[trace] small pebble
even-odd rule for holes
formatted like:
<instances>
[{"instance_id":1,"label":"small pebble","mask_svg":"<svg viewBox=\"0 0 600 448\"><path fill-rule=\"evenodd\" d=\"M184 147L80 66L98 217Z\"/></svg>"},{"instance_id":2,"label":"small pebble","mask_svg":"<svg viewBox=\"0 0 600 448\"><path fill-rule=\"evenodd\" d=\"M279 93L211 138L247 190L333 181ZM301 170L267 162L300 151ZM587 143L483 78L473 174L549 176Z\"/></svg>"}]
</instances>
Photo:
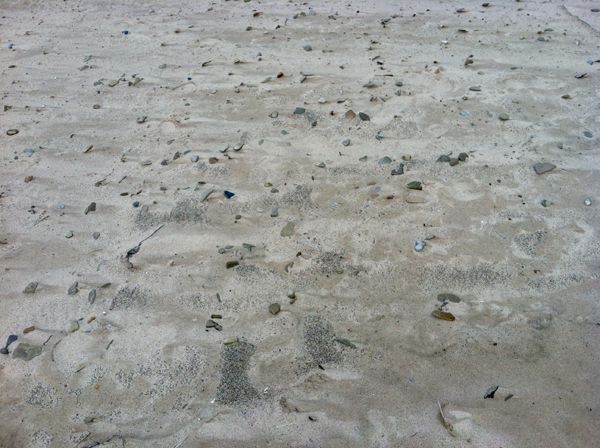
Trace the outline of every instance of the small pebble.
<instances>
[{"instance_id":1,"label":"small pebble","mask_svg":"<svg viewBox=\"0 0 600 448\"><path fill-rule=\"evenodd\" d=\"M68 289L68 295L74 295L78 293L78 283L76 280Z\"/></svg>"},{"instance_id":2,"label":"small pebble","mask_svg":"<svg viewBox=\"0 0 600 448\"><path fill-rule=\"evenodd\" d=\"M462 163L463 162L468 158L468 154L464 152L461 152L458 156L458 161L459 159Z\"/></svg>"},{"instance_id":3,"label":"small pebble","mask_svg":"<svg viewBox=\"0 0 600 448\"><path fill-rule=\"evenodd\" d=\"M79 324L77 321L73 320L71 322L70 320L65 329L65 331L68 333L72 333L78 330L79 328Z\"/></svg>"},{"instance_id":4,"label":"small pebble","mask_svg":"<svg viewBox=\"0 0 600 448\"><path fill-rule=\"evenodd\" d=\"M432 316L438 319L443 320L449 321L453 321L455 320L455 316L451 313L439 310L435 310L432 312Z\"/></svg>"},{"instance_id":5,"label":"small pebble","mask_svg":"<svg viewBox=\"0 0 600 448\"><path fill-rule=\"evenodd\" d=\"M233 337L231 338L225 339L223 342L224 345L230 345L235 344L239 342L239 338L235 337Z\"/></svg>"},{"instance_id":6,"label":"small pebble","mask_svg":"<svg viewBox=\"0 0 600 448\"><path fill-rule=\"evenodd\" d=\"M451 293L442 293L437 295L437 300L441 302L447 302L458 303L462 300L456 295Z\"/></svg>"},{"instance_id":7,"label":"small pebble","mask_svg":"<svg viewBox=\"0 0 600 448\"><path fill-rule=\"evenodd\" d=\"M38 286L38 282L31 282L24 288L23 293L28 294L34 294Z\"/></svg>"},{"instance_id":8,"label":"small pebble","mask_svg":"<svg viewBox=\"0 0 600 448\"><path fill-rule=\"evenodd\" d=\"M276 207L272 208L270 215L272 217L278 217L279 215L278 209L279 208Z\"/></svg>"},{"instance_id":9,"label":"small pebble","mask_svg":"<svg viewBox=\"0 0 600 448\"><path fill-rule=\"evenodd\" d=\"M422 183L418 181L412 181L407 184L407 188L413 190L422 190Z\"/></svg>"},{"instance_id":10,"label":"small pebble","mask_svg":"<svg viewBox=\"0 0 600 448\"><path fill-rule=\"evenodd\" d=\"M235 193L225 190L224 193L223 192L225 198L229 199L233 197L234 195L235 197Z\"/></svg>"},{"instance_id":11,"label":"small pebble","mask_svg":"<svg viewBox=\"0 0 600 448\"><path fill-rule=\"evenodd\" d=\"M554 164L545 162L541 162L533 165L533 168L536 174L540 175L551 171L555 169L557 167Z\"/></svg>"},{"instance_id":12,"label":"small pebble","mask_svg":"<svg viewBox=\"0 0 600 448\"><path fill-rule=\"evenodd\" d=\"M85 216L86 215L91 212L95 212L97 207L95 202L91 202L86 208L84 211Z\"/></svg>"},{"instance_id":13,"label":"small pebble","mask_svg":"<svg viewBox=\"0 0 600 448\"><path fill-rule=\"evenodd\" d=\"M89 304L93 304L95 301L97 293L96 289L92 289L88 294L88 300Z\"/></svg>"},{"instance_id":14,"label":"small pebble","mask_svg":"<svg viewBox=\"0 0 600 448\"><path fill-rule=\"evenodd\" d=\"M342 141L342 145L345 146L349 146L351 144L351 140L350 139L346 139Z\"/></svg>"},{"instance_id":15,"label":"small pebble","mask_svg":"<svg viewBox=\"0 0 600 448\"><path fill-rule=\"evenodd\" d=\"M277 315L280 312L281 308L279 304L277 303L271 303L268 308L269 312L273 315Z\"/></svg>"},{"instance_id":16,"label":"small pebble","mask_svg":"<svg viewBox=\"0 0 600 448\"><path fill-rule=\"evenodd\" d=\"M312 51L312 46L309 44L305 44L303 47L304 50L307 51Z\"/></svg>"},{"instance_id":17,"label":"small pebble","mask_svg":"<svg viewBox=\"0 0 600 448\"><path fill-rule=\"evenodd\" d=\"M192 155L190 158L191 161L195 163L199 161L199 156L197 155Z\"/></svg>"},{"instance_id":18,"label":"small pebble","mask_svg":"<svg viewBox=\"0 0 600 448\"><path fill-rule=\"evenodd\" d=\"M370 121L370 116L365 113L361 112L359 112L358 117L363 121Z\"/></svg>"},{"instance_id":19,"label":"small pebble","mask_svg":"<svg viewBox=\"0 0 600 448\"><path fill-rule=\"evenodd\" d=\"M19 130L17 129L10 129L6 131L6 133L8 136L12 136L18 134L19 132Z\"/></svg>"},{"instance_id":20,"label":"small pebble","mask_svg":"<svg viewBox=\"0 0 600 448\"><path fill-rule=\"evenodd\" d=\"M592 205L592 201L591 198L585 198L583 202L585 206L590 206Z\"/></svg>"},{"instance_id":21,"label":"small pebble","mask_svg":"<svg viewBox=\"0 0 600 448\"><path fill-rule=\"evenodd\" d=\"M593 133L591 131L587 131L587 130L583 132L583 135L588 138L593 138Z\"/></svg>"},{"instance_id":22,"label":"small pebble","mask_svg":"<svg viewBox=\"0 0 600 448\"><path fill-rule=\"evenodd\" d=\"M418 252L422 252L424 249L426 245L426 242L422 240L416 240L415 243L414 250Z\"/></svg>"},{"instance_id":23,"label":"small pebble","mask_svg":"<svg viewBox=\"0 0 600 448\"><path fill-rule=\"evenodd\" d=\"M100 232L93 232L92 236L94 240L97 240L100 236Z\"/></svg>"},{"instance_id":24,"label":"small pebble","mask_svg":"<svg viewBox=\"0 0 600 448\"><path fill-rule=\"evenodd\" d=\"M230 269L239 265L239 261L235 260L231 261L227 261L226 264L226 268L229 269Z\"/></svg>"},{"instance_id":25,"label":"small pebble","mask_svg":"<svg viewBox=\"0 0 600 448\"><path fill-rule=\"evenodd\" d=\"M505 121L509 120L509 115L506 113L500 113L498 117L501 121Z\"/></svg>"},{"instance_id":26,"label":"small pebble","mask_svg":"<svg viewBox=\"0 0 600 448\"><path fill-rule=\"evenodd\" d=\"M301 107L296 107L293 112L293 114L298 115L303 115L306 111L306 109Z\"/></svg>"},{"instance_id":27,"label":"small pebble","mask_svg":"<svg viewBox=\"0 0 600 448\"><path fill-rule=\"evenodd\" d=\"M134 208L138 208L140 206L140 202L138 201L134 201L132 204L132 205Z\"/></svg>"},{"instance_id":28,"label":"small pebble","mask_svg":"<svg viewBox=\"0 0 600 448\"><path fill-rule=\"evenodd\" d=\"M450 166L453 166L458 165L459 161L459 159L457 158L450 158L449 163Z\"/></svg>"},{"instance_id":29,"label":"small pebble","mask_svg":"<svg viewBox=\"0 0 600 448\"><path fill-rule=\"evenodd\" d=\"M70 231L65 234L65 238L67 238L68 239L73 237L74 235L73 231Z\"/></svg>"}]
</instances>

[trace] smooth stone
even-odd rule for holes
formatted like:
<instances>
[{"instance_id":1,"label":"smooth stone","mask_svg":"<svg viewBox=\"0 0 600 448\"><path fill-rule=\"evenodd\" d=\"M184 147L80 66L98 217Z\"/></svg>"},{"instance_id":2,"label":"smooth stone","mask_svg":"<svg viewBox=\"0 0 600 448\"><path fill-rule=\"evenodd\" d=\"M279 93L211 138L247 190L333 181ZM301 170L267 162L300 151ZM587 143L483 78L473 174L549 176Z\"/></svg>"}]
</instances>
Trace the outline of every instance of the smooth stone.
<instances>
[{"instance_id":1,"label":"smooth stone","mask_svg":"<svg viewBox=\"0 0 600 448\"><path fill-rule=\"evenodd\" d=\"M479 92L481 91L481 87L479 86L473 86L469 87L469 90L472 91Z\"/></svg>"},{"instance_id":2,"label":"smooth stone","mask_svg":"<svg viewBox=\"0 0 600 448\"><path fill-rule=\"evenodd\" d=\"M97 240L100 236L100 232L93 232L92 236L94 240Z\"/></svg>"},{"instance_id":3,"label":"smooth stone","mask_svg":"<svg viewBox=\"0 0 600 448\"><path fill-rule=\"evenodd\" d=\"M380 130L376 132L375 138L380 141L384 139L385 138L384 135L383 131Z\"/></svg>"},{"instance_id":4,"label":"smooth stone","mask_svg":"<svg viewBox=\"0 0 600 448\"><path fill-rule=\"evenodd\" d=\"M395 86L400 87L404 86L403 85L403 82L401 81L396 81L395 84Z\"/></svg>"},{"instance_id":5,"label":"smooth stone","mask_svg":"<svg viewBox=\"0 0 600 448\"><path fill-rule=\"evenodd\" d=\"M462 163L463 162L468 158L468 154L464 152L461 152L458 156L458 161L459 159Z\"/></svg>"},{"instance_id":6,"label":"smooth stone","mask_svg":"<svg viewBox=\"0 0 600 448\"><path fill-rule=\"evenodd\" d=\"M442 155L438 157L437 162L449 162L451 158L447 155Z\"/></svg>"},{"instance_id":7,"label":"smooth stone","mask_svg":"<svg viewBox=\"0 0 600 448\"><path fill-rule=\"evenodd\" d=\"M76 280L68 289L68 295L74 295L78 293L78 283Z\"/></svg>"},{"instance_id":8,"label":"smooth stone","mask_svg":"<svg viewBox=\"0 0 600 448\"><path fill-rule=\"evenodd\" d=\"M422 190L422 183L418 181L412 181L407 184L407 188L413 190Z\"/></svg>"},{"instance_id":9,"label":"smooth stone","mask_svg":"<svg viewBox=\"0 0 600 448\"><path fill-rule=\"evenodd\" d=\"M97 207L95 202L91 202L86 208L84 212L85 216L86 215L91 212L95 212Z\"/></svg>"},{"instance_id":10,"label":"smooth stone","mask_svg":"<svg viewBox=\"0 0 600 448\"><path fill-rule=\"evenodd\" d=\"M554 164L545 162L541 162L533 165L533 168L536 173L536 174L540 175L551 171L555 169L557 167Z\"/></svg>"},{"instance_id":11,"label":"smooth stone","mask_svg":"<svg viewBox=\"0 0 600 448\"><path fill-rule=\"evenodd\" d=\"M9 352L7 348L6 347L2 347L1 349L0 347L0 354L7 355L9 354Z\"/></svg>"},{"instance_id":12,"label":"smooth stone","mask_svg":"<svg viewBox=\"0 0 600 448\"><path fill-rule=\"evenodd\" d=\"M350 139L346 139L342 141L342 145L345 146L349 146L351 144L351 140Z\"/></svg>"},{"instance_id":13,"label":"smooth stone","mask_svg":"<svg viewBox=\"0 0 600 448\"><path fill-rule=\"evenodd\" d=\"M293 112L293 114L297 115L301 115L305 113L306 111L306 109L301 107L296 107Z\"/></svg>"},{"instance_id":14,"label":"smooth stone","mask_svg":"<svg viewBox=\"0 0 600 448\"><path fill-rule=\"evenodd\" d=\"M190 158L191 161L195 163L199 161L199 156L197 155L192 155Z\"/></svg>"},{"instance_id":15,"label":"smooth stone","mask_svg":"<svg viewBox=\"0 0 600 448\"><path fill-rule=\"evenodd\" d=\"M271 303L268 308L269 312L273 315L277 315L280 312L281 308L279 304L277 303Z\"/></svg>"},{"instance_id":16,"label":"smooth stone","mask_svg":"<svg viewBox=\"0 0 600 448\"><path fill-rule=\"evenodd\" d=\"M459 161L459 159L457 158L450 158L449 163L450 166L453 166L458 165Z\"/></svg>"},{"instance_id":17,"label":"smooth stone","mask_svg":"<svg viewBox=\"0 0 600 448\"><path fill-rule=\"evenodd\" d=\"M277 111L273 111L275 112L271 112L269 115L270 118L277 118L279 114L278 113Z\"/></svg>"},{"instance_id":18,"label":"smooth stone","mask_svg":"<svg viewBox=\"0 0 600 448\"><path fill-rule=\"evenodd\" d=\"M390 157L386 156L382 158L378 161L378 164L383 165L391 164L392 160Z\"/></svg>"},{"instance_id":19,"label":"smooth stone","mask_svg":"<svg viewBox=\"0 0 600 448\"><path fill-rule=\"evenodd\" d=\"M303 47L304 50L307 51L312 51L313 48L312 47L310 44L305 44Z\"/></svg>"},{"instance_id":20,"label":"smooth stone","mask_svg":"<svg viewBox=\"0 0 600 448\"><path fill-rule=\"evenodd\" d=\"M541 202L541 204L543 207L547 207L551 205L550 201L549 201L545 199L544 198Z\"/></svg>"},{"instance_id":21,"label":"smooth stone","mask_svg":"<svg viewBox=\"0 0 600 448\"><path fill-rule=\"evenodd\" d=\"M42 347L24 342L21 342L15 349L12 354L12 357L16 359L22 359L26 361L29 361L34 358L38 356L42 353Z\"/></svg>"},{"instance_id":22,"label":"smooth stone","mask_svg":"<svg viewBox=\"0 0 600 448\"><path fill-rule=\"evenodd\" d=\"M583 202L585 206L590 206L592 205L592 201L591 198L585 198Z\"/></svg>"},{"instance_id":23,"label":"smooth stone","mask_svg":"<svg viewBox=\"0 0 600 448\"><path fill-rule=\"evenodd\" d=\"M415 243L414 250L418 252L422 252L424 249L426 245L426 242L422 240L416 240Z\"/></svg>"},{"instance_id":24,"label":"smooth stone","mask_svg":"<svg viewBox=\"0 0 600 448\"><path fill-rule=\"evenodd\" d=\"M583 135L588 138L592 138L593 137L593 133L589 131L585 131L584 130Z\"/></svg>"},{"instance_id":25,"label":"smooth stone","mask_svg":"<svg viewBox=\"0 0 600 448\"><path fill-rule=\"evenodd\" d=\"M506 113L500 113L498 117L501 121L505 121L509 120L509 115Z\"/></svg>"},{"instance_id":26,"label":"smooth stone","mask_svg":"<svg viewBox=\"0 0 600 448\"><path fill-rule=\"evenodd\" d=\"M349 110L344 114L345 118L350 119L354 119L356 117L356 113L354 111L350 110Z\"/></svg>"},{"instance_id":27,"label":"smooth stone","mask_svg":"<svg viewBox=\"0 0 600 448\"><path fill-rule=\"evenodd\" d=\"M70 231L65 234L65 238L67 238L68 239L73 237L74 235L73 231Z\"/></svg>"},{"instance_id":28,"label":"smooth stone","mask_svg":"<svg viewBox=\"0 0 600 448\"><path fill-rule=\"evenodd\" d=\"M290 237L294 235L295 229L295 223L293 222L288 222L283 228L279 234L283 237Z\"/></svg>"},{"instance_id":29,"label":"smooth stone","mask_svg":"<svg viewBox=\"0 0 600 448\"><path fill-rule=\"evenodd\" d=\"M226 264L226 268L229 269L230 269L239 265L239 261L235 260L231 261L227 261Z\"/></svg>"},{"instance_id":30,"label":"smooth stone","mask_svg":"<svg viewBox=\"0 0 600 448\"><path fill-rule=\"evenodd\" d=\"M25 288L23 291L23 293L28 294L34 294L38 286L38 282L30 282Z\"/></svg>"},{"instance_id":31,"label":"smooth stone","mask_svg":"<svg viewBox=\"0 0 600 448\"><path fill-rule=\"evenodd\" d=\"M68 333L72 333L78 330L79 328L79 324L77 321L73 320L71 321L69 321L69 322L65 328L65 331Z\"/></svg>"},{"instance_id":32,"label":"smooth stone","mask_svg":"<svg viewBox=\"0 0 600 448\"><path fill-rule=\"evenodd\" d=\"M278 217L279 215L278 209L279 208L276 207L272 208L270 215L272 217Z\"/></svg>"},{"instance_id":33,"label":"smooth stone","mask_svg":"<svg viewBox=\"0 0 600 448\"><path fill-rule=\"evenodd\" d=\"M442 293L437 295L437 300L441 302L447 302L458 303L462 300L456 295L451 293Z\"/></svg>"},{"instance_id":34,"label":"smooth stone","mask_svg":"<svg viewBox=\"0 0 600 448\"><path fill-rule=\"evenodd\" d=\"M359 112L358 117L363 121L370 121L370 116L365 113L361 112Z\"/></svg>"},{"instance_id":35,"label":"smooth stone","mask_svg":"<svg viewBox=\"0 0 600 448\"><path fill-rule=\"evenodd\" d=\"M89 304L93 304L95 301L97 294L97 293L96 289L92 289L88 294L88 300Z\"/></svg>"}]
</instances>

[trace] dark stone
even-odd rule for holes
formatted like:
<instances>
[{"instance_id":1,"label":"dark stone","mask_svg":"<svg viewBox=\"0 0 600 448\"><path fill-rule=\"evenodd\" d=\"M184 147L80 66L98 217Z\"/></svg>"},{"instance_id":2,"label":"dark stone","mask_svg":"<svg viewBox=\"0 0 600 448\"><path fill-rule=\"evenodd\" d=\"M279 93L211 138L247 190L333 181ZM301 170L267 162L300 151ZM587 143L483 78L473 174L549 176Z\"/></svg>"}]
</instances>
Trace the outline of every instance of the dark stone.
<instances>
[{"instance_id":1,"label":"dark stone","mask_svg":"<svg viewBox=\"0 0 600 448\"><path fill-rule=\"evenodd\" d=\"M409 189L416 190L422 190L422 183L418 181L412 181L407 184L407 188Z\"/></svg>"},{"instance_id":2,"label":"dark stone","mask_svg":"<svg viewBox=\"0 0 600 448\"><path fill-rule=\"evenodd\" d=\"M540 175L551 171L555 169L557 167L554 164L545 162L541 162L533 165L533 168L536 173L536 174Z\"/></svg>"},{"instance_id":3,"label":"dark stone","mask_svg":"<svg viewBox=\"0 0 600 448\"><path fill-rule=\"evenodd\" d=\"M370 121L370 117L366 113L360 112L359 111L358 117L363 121Z\"/></svg>"},{"instance_id":4,"label":"dark stone","mask_svg":"<svg viewBox=\"0 0 600 448\"><path fill-rule=\"evenodd\" d=\"M464 152L461 152L458 156L458 161L459 159L462 163L463 162L468 158L468 154Z\"/></svg>"}]
</instances>

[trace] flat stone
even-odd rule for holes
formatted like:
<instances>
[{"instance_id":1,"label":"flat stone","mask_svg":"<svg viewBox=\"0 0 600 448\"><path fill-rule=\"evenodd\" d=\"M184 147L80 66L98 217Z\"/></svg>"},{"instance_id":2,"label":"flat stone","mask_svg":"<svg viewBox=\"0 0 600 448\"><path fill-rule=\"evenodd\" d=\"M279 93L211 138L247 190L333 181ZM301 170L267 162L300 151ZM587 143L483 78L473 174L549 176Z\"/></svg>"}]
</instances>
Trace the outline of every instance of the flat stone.
<instances>
[{"instance_id":1,"label":"flat stone","mask_svg":"<svg viewBox=\"0 0 600 448\"><path fill-rule=\"evenodd\" d=\"M68 295L74 295L78 293L78 283L76 280L68 289Z\"/></svg>"},{"instance_id":2,"label":"flat stone","mask_svg":"<svg viewBox=\"0 0 600 448\"><path fill-rule=\"evenodd\" d=\"M239 261L235 260L231 261L227 261L226 264L226 268L229 269L230 269L239 265Z\"/></svg>"},{"instance_id":3,"label":"flat stone","mask_svg":"<svg viewBox=\"0 0 600 448\"><path fill-rule=\"evenodd\" d=\"M587 131L587 130L583 132L583 135L588 138L593 138L593 133L591 131Z\"/></svg>"},{"instance_id":4,"label":"flat stone","mask_svg":"<svg viewBox=\"0 0 600 448\"><path fill-rule=\"evenodd\" d=\"M533 168L536 173L536 174L540 175L551 171L555 169L556 165L546 162L541 162L533 165Z\"/></svg>"},{"instance_id":5,"label":"flat stone","mask_svg":"<svg viewBox=\"0 0 600 448\"><path fill-rule=\"evenodd\" d=\"M34 294L38 286L38 282L30 282L25 288L23 291L23 293L28 294Z\"/></svg>"},{"instance_id":6,"label":"flat stone","mask_svg":"<svg viewBox=\"0 0 600 448\"><path fill-rule=\"evenodd\" d=\"M192 155L190 158L191 161L195 163L199 161L199 156L197 155Z\"/></svg>"},{"instance_id":7,"label":"flat stone","mask_svg":"<svg viewBox=\"0 0 600 448\"><path fill-rule=\"evenodd\" d=\"M383 165L391 164L392 160L390 157L386 156L382 158L378 161L378 164Z\"/></svg>"},{"instance_id":8,"label":"flat stone","mask_svg":"<svg viewBox=\"0 0 600 448\"><path fill-rule=\"evenodd\" d=\"M351 140L350 139L346 139L341 142L343 146L349 146L351 144Z\"/></svg>"},{"instance_id":9,"label":"flat stone","mask_svg":"<svg viewBox=\"0 0 600 448\"><path fill-rule=\"evenodd\" d=\"M293 222L288 222L283 228L279 234L283 237L290 237L294 235L295 229L295 223Z\"/></svg>"},{"instance_id":10,"label":"flat stone","mask_svg":"<svg viewBox=\"0 0 600 448\"><path fill-rule=\"evenodd\" d=\"M418 181L412 181L407 184L407 188L413 190L422 190L422 183Z\"/></svg>"},{"instance_id":11,"label":"flat stone","mask_svg":"<svg viewBox=\"0 0 600 448\"><path fill-rule=\"evenodd\" d=\"M479 92L481 91L481 87L479 86L473 86L469 87L469 90L472 91Z\"/></svg>"},{"instance_id":12,"label":"flat stone","mask_svg":"<svg viewBox=\"0 0 600 448\"><path fill-rule=\"evenodd\" d=\"M459 161L459 159L457 158L450 158L449 163L450 166L453 166L458 165Z\"/></svg>"},{"instance_id":13,"label":"flat stone","mask_svg":"<svg viewBox=\"0 0 600 448\"><path fill-rule=\"evenodd\" d=\"M509 120L510 117L509 116L507 113L500 113L498 117L501 121L505 121Z\"/></svg>"},{"instance_id":14,"label":"flat stone","mask_svg":"<svg viewBox=\"0 0 600 448\"><path fill-rule=\"evenodd\" d=\"M404 164L401 163L398 167L398 168L392 170L391 173L392 176L405 174L404 173Z\"/></svg>"},{"instance_id":15,"label":"flat stone","mask_svg":"<svg viewBox=\"0 0 600 448\"><path fill-rule=\"evenodd\" d=\"M21 342L15 349L12 354L13 359L22 359L26 361L29 361L34 358L38 356L42 353L42 347L24 342Z\"/></svg>"},{"instance_id":16,"label":"flat stone","mask_svg":"<svg viewBox=\"0 0 600 448\"><path fill-rule=\"evenodd\" d=\"M70 320L65 328L65 331L68 333L72 333L78 330L79 328L79 323L75 320Z\"/></svg>"},{"instance_id":17,"label":"flat stone","mask_svg":"<svg viewBox=\"0 0 600 448\"><path fill-rule=\"evenodd\" d=\"M438 157L437 162L449 162L451 158L447 155L442 155Z\"/></svg>"},{"instance_id":18,"label":"flat stone","mask_svg":"<svg viewBox=\"0 0 600 448\"><path fill-rule=\"evenodd\" d=\"M370 116L365 113L361 112L359 112L358 117L363 121L370 121Z\"/></svg>"},{"instance_id":19,"label":"flat stone","mask_svg":"<svg viewBox=\"0 0 600 448\"><path fill-rule=\"evenodd\" d=\"M293 112L293 114L297 115L301 115L305 113L306 111L306 109L301 107L296 107Z\"/></svg>"},{"instance_id":20,"label":"flat stone","mask_svg":"<svg viewBox=\"0 0 600 448\"><path fill-rule=\"evenodd\" d=\"M437 295L437 300L441 302L447 302L458 303L462 300L456 295L451 293L441 293Z\"/></svg>"}]
</instances>

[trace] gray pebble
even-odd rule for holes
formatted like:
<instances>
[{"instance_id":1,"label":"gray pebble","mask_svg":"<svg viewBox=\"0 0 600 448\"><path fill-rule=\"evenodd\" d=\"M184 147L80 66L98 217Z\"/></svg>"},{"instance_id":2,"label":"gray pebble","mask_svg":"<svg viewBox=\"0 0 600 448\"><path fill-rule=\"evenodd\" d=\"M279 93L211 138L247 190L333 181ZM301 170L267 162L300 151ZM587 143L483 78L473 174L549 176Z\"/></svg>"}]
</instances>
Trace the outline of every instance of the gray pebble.
<instances>
[{"instance_id":1,"label":"gray pebble","mask_svg":"<svg viewBox=\"0 0 600 448\"><path fill-rule=\"evenodd\" d=\"M38 286L38 282L30 282L25 288L22 293L31 294L35 293L36 290Z\"/></svg>"},{"instance_id":2,"label":"gray pebble","mask_svg":"<svg viewBox=\"0 0 600 448\"><path fill-rule=\"evenodd\" d=\"M587 130L583 132L583 135L588 138L592 138L593 137L593 133L591 131L587 131Z\"/></svg>"},{"instance_id":3,"label":"gray pebble","mask_svg":"<svg viewBox=\"0 0 600 448\"><path fill-rule=\"evenodd\" d=\"M199 156L197 155L192 155L190 158L191 161L195 163L199 161Z\"/></svg>"},{"instance_id":4,"label":"gray pebble","mask_svg":"<svg viewBox=\"0 0 600 448\"><path fill-rule=\"evenodd\" d=\"M92 236L94 240L97 240L100 236L100 232L96 232L98 231L94 232L93 232Z\"/></svg>"},{"instance_id":5,"label":"gray pebble","mask_svg":"<svg viewBox=\"0 0 600 448\"><path fill-rule=\"evenodd\" d=\"M469 87L469 90L472 91L479 92L481 91L481 87L479 86L473 86Z\"/></svg>"},{"instance_id":6,"label":"gray pebble","mask_svg":"<svg viewBox=\"0 0 600 448\"><path fill-rule=\"evenodd\" d=\"M500 113L498 117L501 121L505 121L509 120L510 117L509 116L507 113Z\"/></svg>"},{"instance_id":7,"label":"gray pebble","mask_svg":"<svg viewBox=\"0 0 600 448\"><path fill-rule=\"evenodd\" d=\"M359 111L358 117L363 121L370 121L370 117L366 113L360 112Z\"/></svg>"},{"instance_id":8,"label":"gray pebble","mask_svg":"<svg viewBox=\"0 0 600 448\"><path fill-rule=\"evenodd\" d=\"M273 207L270 214L271 217L278 217L279 215L278 209L277 207Z\"/></svg>"},{"instance_id":9,"label":"gray pebble","mask_svg":"<svg viewBox=\"0 0 600 448\"><path fill-rule=\"evenodd\" d=\"M401 162L397 169L393 169L391 172L391 174L392 176L405 174L404 173L404 164L402 163Z\"/></svg>"},{"instance_id":10,"label":"gray pebble","mask_svg":"<svg viewBox=\"0 0 600 448\"><path fill-rule=\"evenodd\" d=\"M294 235L295 229L295 223L293 222L288 222L283 228L279 234L283 237L290 237Z\"/></svg>"},{"instance_id":11,"label":"gray pebble","mask_svg":"<svg viewBox=\"0 0 600 448\"><path fill-rule=\"evenodd\" d=\"M301 115L305 113L306 111L306 109L301 107L296 107L294 110L293 114L297 115Z\"/></svg>"},{"instance_id":12,"label":"gray pebble","mask_svg":"<svg viewBox=\"0 0 600 448\"><path fill-rule=\"evenodd\" d=\"M557 167L554 164L545 162L541 162L533 165L533 168L536 173L536 174L540 175L551 171L555 169Z\"/></svg>"},{"instance_id":13,"label":"gray pebble","mask_svg":"<svg viewBox=\"0 0 600 448\"><path fill-rule=\"evenodd\" d=\"M346 139L342 141L342 145L345 146L349 146L351 144L351 140L350 139Z\"/></svg>"},{"instance_id":14,"label":"gray pebble","mask_svg":"<svg viewBox=\"0 0 600 448\"><path fill-rule=\"evenodd\" d=\"M78 293L78 283L76 280L68 289L68 295L74 295Z\"/></svg>"},{"instance_id":15,"label":"gray pebble","mask_svg":"<svg viewBox=\"0 0 600 448\"><path fill-rule=\"evenodd\" d=\"M95 301L97 293L96 289L92 289L88 294L88 300L89 304L93 304Z\"/></svg>"},{"instance_id":16,"label":"gray pebble","mask_svg":"<svg viewBox=\"0 0 600 448\"><path fill-rule=\"evenodd\" d=\"M461 152L458 156L458 161L459 159L462 163L463 162L468 158L468 154L464 152Z\"/></svg>"},{"instance_id":17,"label":"gray pebble","mask_svg":"<svg viewBox=\"0 0 600 448\"><path fill-rule=\"evenodd\" d=\"M591 198L585 198L583 203L584 203L585 206L590 206L592 205L592 201Z\"/></svg>"},{"instance_id":18,"label":"gray pebble","mask_svg":"<svg viewBox=\"0 0 600 448\"><path fill-rule=\"evenodd\" d=\"M424 249L426 245L426 242L422 240L416 240L415 243L414 250L418 252L422 252Z\"/></svg>"},{"instance_id":19,"label":"gray pebble","mask_svg":"<svg viewBox=\"0 0 600 448\"><path fill-rule=\"evenodd\" d=\"M450 157L447 155L442 155L438 157L437 162L448 162L450 161Z\"/></svg>"},{"instance_id":20,"label":"gray pebble","mask_svg":"<svg viewBox=\"0 0 600 448\"><path fill-rule=\"evenodd\" d=\"M312 46L309 44L305 44L303 47L304 50L307 51L312 51Z\"/></svg>"},{"instance_id":21,"label":"gray pebble","mask_svg":"<svg viewBox=\"0 0 600 448\"><path fill-rule=\"evenodd\" d=\"M74 235L73 231L70 231L65 234L65 238L67 238L68 239L73 237Z\"/></svg>"},{"instance_id":22,"label":"gray pebble","mask_svg":"<svg viewBox=\"0 0 600 448\"><path fill-rule=\"evenodd\" d=\"M437 295L437 300L441 302L447 302L458 303L462 300L456 295L451 293L442 293Z\"/></svg>"},{"instance_id":23,"label":"gray pebble","mask_svg":"<svg viewBox=\"0 0 600 448\"><path fill-rule=\"evenodd\" d=\"M18 359L22 359L26 361L29 361L34 358L38 356L42 353L42 347L24 342L21 342L15 349L12 354L13 358Z\"/></svg>"},{"instance_id":24,"label":"gray pebble","mask_svg":"<svg viewBox=\"0 0 600 448\"><path fill-rule=\"evenodd\" d=\"M458 165L459 161L458 158L450 158L449 163L450 166L453 166Z\"/></svg>"},{"instance_id":25,"label":"gray pebble","mask_svg":"<svg viewBox=\"0 0 600 448\"><path fill-rule=\"evenodd\" d=\"M67 325L64 330L68 333L72 333L78 330L79 328L79 323L75 320L71 320Z\"/></svg>"},{"instance_id":26,"label":"gray pebble","mask_svg":"<svg viewBox=\"0 0 600 448\"><path fill-rule=\"evenodd\" d=\"M281 308L279 304L277 303L271 303L268 308L269 312L273 315L277 315L280 312Z\"/></svg>"},{"instance_id":27,"label":"gray pebble","mask_svg":"<svg viewBox=\"0 0 600 448\"><path fill-rule=\"evenodd\" d=\"M86 208L84 211L84 214L87 215L88 213L96 211L96 204L95 202L91 202Z\"/></svg>"},{"instance_id":28,"label":"gray pebble","mask_svg":"<svg viewBox=\"0 0 600 448\"><path fill-rule=\"evenodd\" d=\"M269 115L270 118L277 118L278 116L278 112L276 111L272 112Z\"/></svg>"},{"instance_id":29,"label":"gray pebble","mask_svg":"<svg viewBox=\"0 0 600 448\"><path fill-rule=\"evenodd\" d=\"M392 160L390 157L386 156L382 158L378 161L378 164L383 165L389 164L393 161Z\"/></svg>"}]
</instances>

